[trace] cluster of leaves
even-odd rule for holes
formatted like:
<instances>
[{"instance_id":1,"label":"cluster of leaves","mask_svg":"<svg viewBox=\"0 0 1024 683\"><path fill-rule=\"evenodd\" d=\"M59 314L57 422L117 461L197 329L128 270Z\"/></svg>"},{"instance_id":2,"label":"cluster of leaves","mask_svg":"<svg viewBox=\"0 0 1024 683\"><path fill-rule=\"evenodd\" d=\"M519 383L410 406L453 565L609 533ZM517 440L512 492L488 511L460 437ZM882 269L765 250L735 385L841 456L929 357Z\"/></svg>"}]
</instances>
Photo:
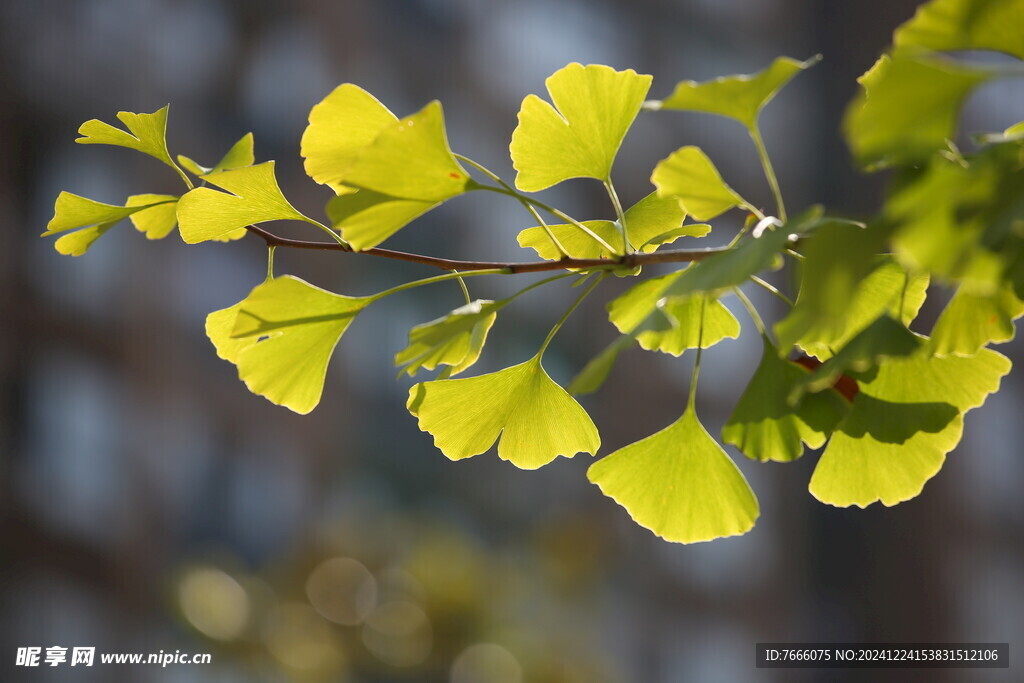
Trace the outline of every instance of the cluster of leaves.
<instances>
[{"instance_id":1,"label":"cluster of leaves","mask_svg":"<svg viewBox=\"0 0 1024 683\"><path fill-rule=\"evenodd\" d=\"M1024 59L1024 0L931 0L895 32L893 47L859 80L864 89L847 111L843 129L854 157L866 170L895 169L895 186L876 216L864 224L831 217L819 206L789 217L758 126L760 112L790 80L819 61L779 58L760 73L678 84L664 100L647 100L652 77L605 66L569 64L545 81L550 101L533 94L524 98L510 144L515 186L449 148L440 102L400 119L361 87L344 83L313 108L300 146L308 175L333 190L325 224L303 215L288 202L275 181L274 162L254 163L252 135L244 136L212 169L168 152L165 140L167 108L151 114L118 114L128 132L95 120L82 125L80 143L121 145L148 154L174 169L189 189L183 196L137 194L118 207L62 192L46 234L62 233L57 251L78 256L125 216L151 239L166 237L177 226L185 243L239 239L250 225L281 220L306 221L327 233L343 250L369 252L418 217L458 195L486 190L521 202L532 221L517 240L561 272L500 301L467 300L448 315L415 327L394 360L409 376L443 367L438 377L412 386L406 407L452 461L490 451L521 468L536 469L561 456L599 452L600 433L581 405L545 373L543 354L566 317L610 273L642 279L608 305L609 319L620 334L569 386L573 395L598 389L622 351L633 346L676 356L706 348L739 335L740 324L722 300L732 295L747 309L763 340L762 360L722 432L721 439L755 461L789 462L824 446L809 487L819 501L839 506L900 503L917 495L961 438L963 415L997 390L1011 363L987 345L1009 340L1024 306L1024 123L975 138L970 155L954 146L959 112L973 89L990 80L1021 73L1021 64L980 65L951 59L947 52L989 50ZM518 273L514 266L453 271L360 298L335 294L291 276L273 276L273 244L268 277L238 304L210 314L205 328L219 355L235 365L249 390L302 414L318 405L332 351L359 312L380 299L412 287L473 275ZM696 542L747 532L759 514L757 498L731 458L701 424L695 411L696 368L686 407L669 427L596 461L587 476L643 526L672 542ZM777 204L772 216L743 198L723 180L707 153L693 145L676 149L652 169L653 193L624 209L612 181L612 166L624 137L641 111L699 112L728 117L743 126L754 144ZM478 360L499 310L527 291L566 277L589 284L529 360L497 372L452 380ZM608 191L612 218L580 221L533 198L534 193L574 178L596 179ZM735 208L748 213L745 226L725 249L663 251L679 238L700 238L712 231L708 222ZM749 282L766 287L791 304L789 313L769 328L739 288ZM931 285L956 289L929 336L910 329ZM794 302L757 276L785 265L797 269L800 284ZM656 261L683 264L668 274L642 278L641 266Z\"/></svg>"}]
</instances>

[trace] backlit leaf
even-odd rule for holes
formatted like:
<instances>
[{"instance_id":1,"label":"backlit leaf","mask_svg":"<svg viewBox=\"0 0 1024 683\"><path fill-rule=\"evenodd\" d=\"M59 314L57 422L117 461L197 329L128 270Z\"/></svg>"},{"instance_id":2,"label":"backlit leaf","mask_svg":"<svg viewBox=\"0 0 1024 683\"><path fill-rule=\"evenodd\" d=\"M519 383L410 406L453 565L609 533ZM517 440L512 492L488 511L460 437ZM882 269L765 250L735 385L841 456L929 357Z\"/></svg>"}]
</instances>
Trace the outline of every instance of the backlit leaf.
<instances>
[{"instance_id":1,"label":"backlit leaf","mask_svg":"<svg viewBox=\"0 0 1024 683\"><path fill-rule=\"evenodd\" d=\"M296 210L283 195L276 180L273 160L261 164L213 173L203 176L204 180L227 191L222 192L205 187L193 189L181 197L178 203L177 216L183 241L191 244L224 237L248 225L274 220L289 220L312 221Z\"/></svg>"},{"instance_id":2,"label":"backlit leaf","mask_svg":"<svg viewBox=\"0 0 1024 683\"><path fill-rule=\"evenodd\" d=\"M413 377L420 368L432 370L441 364L451 366L451 376L460 373L475 363L479 356L498 310L505 305L504 301L475 300L433 321L416 326L409 332L409 345L395 356L395 365L405 365L403 372Z\"/></svg>"},{"instance_id":3,"label":"backlit leaf","mask_svg":"<svg viewBox=\"0 0 1024 683\"><path fill-rule=\"evenodd\" d=\"M952 355L967 356L975 355L981 348L991 342L1000 343L1012 340L1015 335L1014 320L1024 315L1024 302L1017 298L1010 286L1004 286L1002 290L992 295L975 295L961 287L948 304L936 323L931 338L933 353L940 356Z\"/></svg>"},{"instance_id":4,"label":"backlit leaf","mask_svg":"<svg viewBox=\"0 0 1024 683\"><path fill-rule=\"evenodd\" d=\"M820 61L820 55L802 62L788 57L777 57L770 66L755 74L727 76L700 83L690 80L680 82L669 97L654 105L659 109L686 110L716 114L736 119L752 130L755 126L761 109L797 74Z\"/></svg>"},{"instance_id":5,"label":"backlit leaf","mask_svg":"<svg viewBox=\"0 0 1024 683\"><path fill-rule=\"evenodd\" d=\"M167 120L169 105L151 114L144 113L120 112L116 116L125 126L128 132L96 119L89 120L81 125L78 132L82 136L74 141L82 144L104 144L124 147L138 151L158 159L176 171L188 184L188 180L181 169L173 162L167 149L166 138Z\"/></svg>"},{"instance_id":6,"label":"backlit leaf","mask_svg":"<svg viewBox=\"0 0 1024 683\"><path fill-rule=\"evenodd\" d=\"M634 343L632 336L628 335L621 335L599 354L588 362L584 368L573 379L568 388L568 392L573 395L582 395L595 392L602 386L610 373L620 353Z\"/></svg>"},{"instance_id":7,"label":"backlit leaf","mask_svg":"<svg viewBox=\"0 0 1024 683\"><path fill-rule=\"evenodd\" d=\"M55 243L55 249L60 253L73 256L79 256L85 253L98 238L120 221L133 214L146 209L148 205L128 206L109 205L67 192L61 192L55 203L54 214L42 236L49 236L73 230L77 231L60 237Z\"/></svg>"},{"instance_id":8,"label":"backlit leaf","mask_svg":"<svg viewBox=\"0 0 1024 683\"><path fill-rule=\"evenodd\" d=\"M600 487L603 493L624 507L635 522L668 541L684 543L707 541L717 538L742 534L750 530L759 514L757 499L739 469L703 427L690 406L681 418L661 431L604 457L589 468L588 479Z\"/></svg>"},{"instance_id":9,"label":"backlit leaf","mask_svg":"<svg viewBox=\"0 0 1024 683\"><path fill-rule=\"evenodd\" d=\"M176 211L178 197L171 195L149 194L129 196L126 201L126 207L155 205L130 215L131 220L136 229L145 234L148 239L161 239L167 236L177 225Z\"/></svg>"},{"instance_id":10,"label":"backlit leaf","mask_svg":"<svg viewBox=\"0 0 1024 683\"><path fill-rule=\"evenodd\" d=\"M1024 32L1020 31L1024 23L1024 3L1019 0L933 0L920 6L914 17L899 27L894 34L894 45L920 47L941 51L976 50L991 50L1005 52L1024 60Z\"/></svg>"},{"instance_id":11,"label":"backlit leaf","mask_svg":"<svg viewBox=\"0 0 1024 683\"><path fill-rule=\"evenodd\" d=\"M990 77L986 72L957 65L946 60L901 52L881 57L870 70L858 79L864 90L850 105L845 115L843 127L848 144L859 163L870 169L919 161L945 146L948 139L955 138L956 126L961 106L972 90Z\"/></svg>"},{"instance_id":12,"label":"backlit leaf","mask_svg":"<svg viewBox=\"0 0 1024 683\"><path fill-rule=\"evenodd\" d=\"M744 200L723 181L714 165L700 148L693 146L687 146L679 149L665 159L659 162L652 174L651 181L657 188L657 195L662 198L676 198L684 211L698 221L707 221L734 207L744 205Z\"/></svg>"},{"instance_id":13,"label":"backlit leaf","mask_svg":"<svg viewBox=\"0 0 1024 683\"><path fill-rule=\"evenodd\" d=\"M301 154L305 160L305 170L316 182L328 185L338 191L343 188L342 180L349 167L362 149L374 141L383 128L398 121L397 117L368 92L350 83L339 86L310 110L308 125L301 139Z\"/></svg>"},{"instance_id":14,"label":"backlit leaf","mask_svg":"<svg viewBox=\"0 0 1024 683\"><path fill-rule=\"evenodd\" d=\"M545 83L553 105L532 94L524 98L518 117L518 125L513 134L510 148L513 165L517 172L516 187L522 191L536 192L571 178L588 177L608 182L614 159L624 137L640 109L651 83L651 76L637 74L634 70L616 71L606 66L571 63L548 78Z\"/></svg>"},{"instance_id":15,"label":"backlit leaf","mask_svg":"<svg viewBox=\"0 0 1024 683\"><path fill-rule=\"evenodd\" d=\"M527 362L493 373L470 378L438 380L418 384L411 388L408 409L418 420L420 429L431 434L437 447L451 460L459 460L486 452L498 440L498 456L523 469L537 469L560 456L573 457L577 452L596 453L601 443L597 429L583 408L546 374L537 355Z\"/></svg>"},{"instance_id":16,"label":"backlit leaf","mask_svg":"<svg viewBox=\"0 0 1024 683\"><path fill-rule=\"evenodd\" d=\"M583 259L609 258L613 256L591 237L572 224L557 224L548 226L552 233L571 257ZM534 249L541 258L548 260L559 260L561 255L541 226L524 229L519 234L517 240L521 247ZM615 222L604 220L582 221L582 223L609 244L621 243L621 234Z\"/></svg>"},{"instance_id":17,"label":"backlit leaf","mask_svg":"<svg viewBox=\"0 0 1024 683\"><path fill-rule=\"evenodd\" d=\"M698 262L684 272L665 292L667 296L681 296L699 292L716 293L731 289L744 283L753 275L778 266L780 254L788 245L788 233L783 229L765 231L760 237L744 240L735 248L715 254Z\"/></svg>"},{"instance_id":18,"label":"backlit leaf","mask_svg":"<svg viewBox=\"0 0 1024 683\"><path fill-rule=\"evenodd\" d=\"M309 413L320 401L329 360L339 340L356 315L372 301L372 297L354 298L331 293L292 276L284 276L259 284L242 302L209 315L206 324L207 333L220 355L238 367L239 376L252 392L301 414Z\"/></svg>"},{"instance_id":19,"label":"backlit leaf","mask_svg":"<svg viewBox=\"0 0 1024 683\"><path fill-rule=\"evenodd\" d=\"M932 357L923 352L906 359L892 359L883 363L874 379L862 383L851 410L834 433L811 478L810 491L819 501L841 507L855 505L863 508L879 500L887 507L912 498L921 492L925 483L939 471L947 454L961 439L964 413L982 404L988 394L997 391L1001 378L1010 370L1010 362L1001 354L985 349L973 357Z\"/></svg>"},{"instance_id":20,"label":"backlit leaf","mask_svg":"<svg viewBox=\"0 0 1024 683\"><path fill-rule=\"evenodd\" d=\"M198 176L241 167L253 165L255 161L254 150L254 141L252 133L248 133L236 142L221 159L217 164L210 168L204 167L185 155L178 155L178 162L189 171Z\"/></svg>"},{"instance_id":21,"label":"backlit leaf","mask_svg":"<svg viewBox=\"0 0 1024 683\"><path fill-rule=\"evenodd\" d=\"M681 355L685 350L697 348L699 342L701 348L708 348L725 339L736 339L740 334L740 325L733 315L718 299L711 299L699 294L689 296L671 297L659 303L658 308L671 324L669 329L662 331L650 330L641 332L636 339L645 350L655 350L677 356ZM703 310L703 323L700 319Z\"/></svg>"},{"instance_id":22,"label":"backlit leaf","mask_svg":"<svg viewBox=\"0 0 1024 683\"><path fill-rule=\"evenodd\" d=\"M788 399L793 388L806 379L808 372L801 367L779 356L779 351L764 338L764 350L758 367L722 431L723 442L734 445L749 458L761 461L789 462L801 457L804 443L814 449L822 446L846 410L846 406L838 394L830 391L804 397L798 404L792 405Z\"/></svg>"},{"instance_id":23,"label":"backlit leaf","mask_svg":"<svg viewBox=\"0 0 1024 683\"><path fill-rule=\"evenodd\" d=\"M418 217L439 205L440 202L435 202L397 198L370 190L354 190L334 197L328 202L326 211L333 227L341 232L343 238L357 251L368 249L376 246Z\"/></svg>"}]
</instances>

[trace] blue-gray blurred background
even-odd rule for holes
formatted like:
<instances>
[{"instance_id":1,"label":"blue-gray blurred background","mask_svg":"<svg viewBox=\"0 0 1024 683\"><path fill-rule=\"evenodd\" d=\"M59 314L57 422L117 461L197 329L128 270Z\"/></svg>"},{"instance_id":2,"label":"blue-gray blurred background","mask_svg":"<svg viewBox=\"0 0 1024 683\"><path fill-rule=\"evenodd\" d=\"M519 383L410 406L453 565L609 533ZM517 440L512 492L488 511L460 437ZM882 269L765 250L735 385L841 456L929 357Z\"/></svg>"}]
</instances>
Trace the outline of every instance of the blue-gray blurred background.
<instances>
[{"instance_id":1,"label":"blue-gray blurred background","mask_svg":"<svg viewBox=\"0 0 1024 683\"><path fill-rule=\"evenodd\" d=\"M806 491L816 454L789 465L751 463L730 450L761 499L762 518L748 535L690 547L665 543L644 530L586 480L587 455L524 473L488 454L455 464L444 459L403 408L409 379L395 381L391 355L404 346L407 330L460 304L461 294L451 282L389 299L359 316L330 365L323 404L304 418L249 394L202 334L205 314L238 301L265 275L265 251L259 239L187 247L176 236L150 243L125 222L80 259L61 256L39 236L62 189L114 204L139 192L179 192L177 178L158 162L126 150L73 144L81 121L170 105L170 149L211 165L244 132L255 133L257 160L276 159L284 193L308 215L319 216L330 192L304 176L298 146L310 107L341 82L357 82L402 116L438 97L444 104L452 147L513 178L507 151L520 100L568 61L604 63L655 75L652 97L665 97L677 80L756 71L778 55L826 58L786 89L764 114L765 134L791 208L818 202L856 216L877 207L882 179L855 173L839 134L839 120L856 83L916 3L794 0L521 0L513 3L472 0L5 0L0 5L0 390L0 596L0 657L4 681L302 681L499 683L854 680L1009 681L1014 671L758 671L752 666L758 641L1009 641L1015 657L1024 643L1022 376L1016 371L985 407L968 417L965 440L919 498L894 508L838 509L818 504ZM733 187L766 206L770 200L751 144L736 124L712 116L642 114L620 153L614 176L627 204L647 194L652 165L683 143L704 146ZM582 400L602 430L604 454L666 426L683 410L692 360L635 351L625 354L602 392ZM492 195L455 200L397 235L386 246L457 258L530 260L514 241L530 219L514 201ZM277 268L347 295L365 294L434 272L423 267L351 255L279 252ZM478 368L482 373L527 359L576 291L557 286L526 296L502 313ZM711 433L718 431L758 361L758 336L732 301L745 333L708 351L697 407ZM95 646L98 652L210 652L212 665L12 668L18 646ZM545 359L550 373L564 384L616 334L603 316L603 302L626 284L609 282L572 318ZM1020 84L983 90L969 102L967 127L998 130L1022 117ZM611 210L598 184L574 180L543 196L581 219L607 217ZM473 296L494 298L531 279L472 279ZM707 244L723 243L734 228L726 219ZM774 301L750 292L770 316L781 313ZM937 312L933 303L923 312L923 331ZM287 224L279 232L318 238ZM1020 343L1001 348L1020 358Z\"/></svg>"}]
</instances>

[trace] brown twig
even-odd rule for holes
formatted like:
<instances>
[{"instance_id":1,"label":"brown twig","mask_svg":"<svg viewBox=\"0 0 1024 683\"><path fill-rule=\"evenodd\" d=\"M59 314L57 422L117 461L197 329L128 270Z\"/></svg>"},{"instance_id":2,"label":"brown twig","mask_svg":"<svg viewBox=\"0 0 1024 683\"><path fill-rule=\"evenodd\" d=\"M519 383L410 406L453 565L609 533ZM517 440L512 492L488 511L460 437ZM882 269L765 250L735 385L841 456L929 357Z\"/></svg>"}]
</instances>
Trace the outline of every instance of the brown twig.
<instances>
[{"instance_id":1,"label":"brown twig","mask_svg":"<svg viewBox=\"0 0 1024 683\"><path fill-rule=\"evenodd\" d=\"M648 253L633 253L614 259L588 259L566 258L555 261L516 262L467 261L441 258L380 248L372 248L357 252L339 243L300 240L281 237L259 227L250 225L247 229L264 240L268 246L303 249L350 252L428 265L448 271L464 271L502 269L509 274L588 268L600 266L617 265L632 267L657 263L672 263L695 262L727 250L726 248L713 248L698 250L671 250Z\"/></svg>"}]
</instances>

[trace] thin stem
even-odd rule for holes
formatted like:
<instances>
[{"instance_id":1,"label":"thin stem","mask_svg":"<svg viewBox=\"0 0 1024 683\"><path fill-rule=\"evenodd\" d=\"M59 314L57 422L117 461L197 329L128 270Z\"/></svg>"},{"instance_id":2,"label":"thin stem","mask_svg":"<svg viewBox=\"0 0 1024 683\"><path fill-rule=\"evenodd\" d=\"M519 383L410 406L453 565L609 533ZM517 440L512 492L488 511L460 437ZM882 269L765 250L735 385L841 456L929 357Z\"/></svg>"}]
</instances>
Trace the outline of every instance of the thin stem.
<instances>
[{"instance_id":1,"label":"thin stem","mask_svg":"<svg viewBox=\"0 0 1024 683\"><path fill-rule=\"evenodd\" d=\"M702 354L703 335L704 327L704 321L707 296L703 296L701 303L700 322L699 327L697 351L691 381L687 405L687 410L692 410L695 406L695 400Z\"/></svg>"},{"instance_id":2,"label":"thin stem","mask_svg":"<svg viewBox=\"0 0 1024 683\"><path fill-rule=\"evenodd\" d=\"M540 225L562 258L569 258L570 256L565 248L555 236L548 225L533 206L525 198L517 197L519 201L531 214L534 219L540 223ZM456 158L465 162L483 173L503 187L511 192L515 192L514 188L509 185L496 174L481 164L467 157L457 154L453 154Z\"/></svg>"},{"instance_id":3,"label":"thin stem","mask_svg":"<svg viewBox=\"0 0 1024 683\"><path fill-rule=\"evenodd\" d=\"M488 270L478 270L464 273L454 272L410 282L385 290L369 297L372 302L406 290L421 286L454 279L480 275L501 274L505 273L505 269L492 269Z\"/></svg>"},{"instance_id":4,"label":"thin stem","mask_svg":"<svg viewBox=\"0 0 1024 683\"><path fill-rule=\"evenodd\" d=\"M625 215L619 198L612 182L609 180L604 182L604 185L613 205L623 238L623 254L627 254L632 251L629 243L626 224Z\"/></svg>"},{"instance_id":5,"label":"thin stem","mask_svg":"<svg viewBox=\"0 0 1024 683\"><path fill-rule=\"evenodd\" d=\"M772 165L762 138L759 128L756 123L753 127L749 129L750 135L757 149L766 178L776 201L779 217L785 223L787 218L783 199L775 172Z\"/></svg>"},{"instance_id":6,"label":"thin stem","mask_svg":"<svg viewBox=\"0 0 1024 683\"><path fill-rule=\"evenodd\" d=\"M504 194L528 202L534 206L570 223L588 235L610 254L617 257L622 255L602 238L582 223L562 211L512 189L485 185L478 185L478 189Z\"/></svg>"},{"instance_id":7,"label":"thin stem","mask_svg":"<svg viewBox=\"0 0 1024 683\"><path fill-rule=\"evenodd\" d=\"M786 303L791 307L795 306L795 303L788 297L775 287L769 283L756 276L751 276L750 280L768 291Z\"/></svg>"},{"instance_id":8,"label":"thin stem","mask_svg":"<svg viewBox=\"0 0 1024 683\"><path fill-rule=\"evenodd\" d=\"M538 357L542 357L546 349L558 331L571 314L607 275L607 273L602 273L587 287L556 323L548 334L541 346L538 352Z\"/></svg>"},{"instance_id":9,"label":"thin stem","mask_svg":"<svg viewBox=\"0 0 1024 683\"><path fill-rule=\"evenodd\" d=\"M289 248L346 252L405 261L434 267L447 271L472 271L497 269L506 274L511 274L576 269L586 269L623 266L632 267L657 263L685 263L698 261L729 250L723 247L695 250L667 250L648 253L634 253L614 259L585 259L571 258L554 261L550 260L530 262L467 261L441 258L380 248L372 248L355 252L348 244L300 240L281 237L255 225L251 225L246 228L261 238L269 245Z\"/></svg>"},{"instance_id":10,"label":"thin stem","mask_svg":"<svg viewBox=\"0 0 1024 683\"><path fill-rule=\"evenodd\" d=\"M274 261L275 251L276 247L272 245L268 245L268 254L267 277L267 281L273 280L274 276Z\"/></svg>"},{"instance_id":11,"label":"thin stem","mask_svg":"<svg viewBox=\"0 0 1024 683\"><path fill-rule=\"evenodd\" d=\"M801 262L805 260L806 257L798 252L792 249L786 249L785 252L787 254Z\"/></svg>"},{"instance_id":12,"label":"thin stem","mask_svg":"<svg viewBox=\"0 0 1024 683\"><path fill-rule=\"evenodd\" d=\"M303 218L311 224L317 226L328 234L340 245L346 248L347 250L351 250L351 246L333 229L313 219L306 217Z\"/></svg>"},{"instance_id":13,"label":"thin stem","mask_svg":"<svg viewBox=\"0 0 1024 683\"><path fill-rule=\"evenodd\" d=\"M463 277L459 276L457 279L467 304L471 303L471 297L467 286ZM452 272L458 274L457 270Z\"/></svg>"},{"instance_id":14,"label":"thin stem","mask_svg":"<svg viewBox=\"0 0 1024 683\"><path fill-rule=\"evenodd\" d=\"M739 287L733 287L734 292L741 301L761 334L763 338L770 339L765 325L758 312L749 299L742 291Z\"/></svg>"},{"instance_id":15,"label":"thin stem","mask_svg":"<svg viewBox=\"0 0 1024 683\"><path fill-rule=\"evenodd\" d=\"M728 243L727 248L733 248L740 240L751 228L756 223L753 219L754 214L750 214L744 222L744 224L731 241Z\"/></svg>"}]
</instances>

